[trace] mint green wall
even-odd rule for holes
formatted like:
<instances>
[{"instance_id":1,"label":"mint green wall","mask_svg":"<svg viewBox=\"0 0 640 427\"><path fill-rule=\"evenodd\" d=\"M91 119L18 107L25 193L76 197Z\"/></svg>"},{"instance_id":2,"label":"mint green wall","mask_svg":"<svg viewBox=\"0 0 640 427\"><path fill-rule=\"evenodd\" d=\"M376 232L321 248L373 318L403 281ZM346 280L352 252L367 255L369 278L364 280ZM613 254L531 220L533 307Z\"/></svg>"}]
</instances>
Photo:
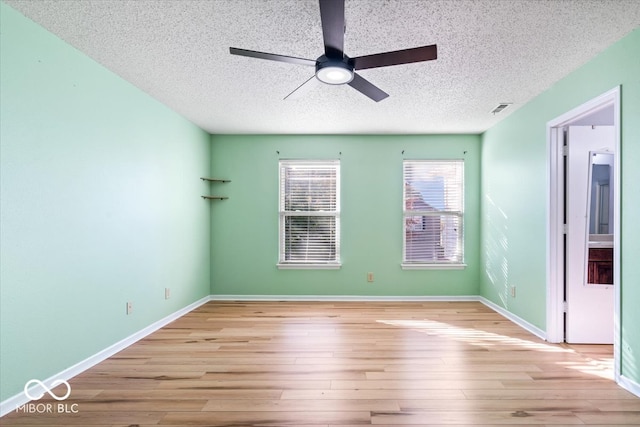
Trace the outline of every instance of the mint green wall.
<instances>
[{"instance_id":1,"label":"mint green wall","mask_svg":"<svg viewBox=\"0 0 640 427\"><path fill-rule=\"evenodd\" d=\"M478 135L418 136L278 136L213 135L212 140L212 169L214 177L231 179L232 183L211 185L212 193L230 196L228 200L212 202L212 247L212 295L338 295L383 296L456 295L477 295L479 268L479 171L480 139ZM403 271L400 266L402 255L402 158L465 158L466 191L465 196L465 250L468 267L464 270ZM341 270L278 270L278 162L280 158L341 159L341 256L343 264ZM372 283L366 282L366 272L373 272L376 280Z\"/></svg>"},{"instance_id":2,"label":"mint green wall","mask_svg":"<svg viewBox=\"0 0 640 427\"><path fill-rule=\"evenodd\" d=\"M544 329L546 321L546 249L547 169L546 122L621 84L621 166L622 230L621 234L622 356L622 374L640 383L640 291L640 238L640 192L637 187L640 180L640 67L640 28L629 35L528 103L482 136L482 202L481 294L519 316ZM517 285L517 295L515 299L506 296L508 285Z\"/></svg>"},{"instance_id":3,"label":"mint green wall","mask_svg":"<svg viewBox=\"0 0 640 427\"><path fill-rule=\"evenodd\" d=\"M209 294L209 205L199 197L204 188L199 178L209 172L209 135L5 5L0 3L1 28L0 71L1 238L0 313L0 401L21 392L27 379L46 379L173 312ZM133 315L125 315L125 302L133 301ZM164 300L164 287L172 288L171 299Z\"/></svg>"}]
</instances>

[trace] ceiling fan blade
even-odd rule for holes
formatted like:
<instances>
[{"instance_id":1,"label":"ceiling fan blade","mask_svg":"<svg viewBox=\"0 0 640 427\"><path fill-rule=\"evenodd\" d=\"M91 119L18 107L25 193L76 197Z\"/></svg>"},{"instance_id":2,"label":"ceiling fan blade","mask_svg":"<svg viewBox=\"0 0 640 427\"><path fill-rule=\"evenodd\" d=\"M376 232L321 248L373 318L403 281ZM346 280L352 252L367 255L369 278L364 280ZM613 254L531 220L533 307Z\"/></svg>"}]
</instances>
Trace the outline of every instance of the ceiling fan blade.
<instances>
[{"instance_id":1,"label":"ceiling fan blade","mask_svg":"<svg viewBox=\"0 0 640 427\"><path fill-rule=\"evenodd\" d=\"M315 77L314 73L310 78L306 80L286 96L282 100L292 100L301 98L305 94L315 86L313 81L320 83Z\"/></svg>"},{"instance_id":2,"label":"ceiling fan blade","mask_svg":"<svg viewBox=\"0 0 640 427\"><path fill-rule=\"evenodd\" d=\"M344 34L345 28L344 5L344 0L321 0L319 1L325 51L325 55L329 58L333 58L342 59L344 55Z\"/></svg>"},{"instance_id":3,"label":"ceiling fan blade","mask_svg":"<svg viewBox=\"0 0 640 427\"><path fill-rule=\"evenodd\" d=\"M376 102L378 102L388 97L389 95L359 75L355 73L352 81L347 83L352 87Z\"/></svg>"},{"instance_id":4,"label":"ceiling fan blade","mask_svg":"<svg viewBox=\"0 0 640 427\"><path fill-rule=\"evenodd\" d=\"M432 45L395 51L369 55L352 58L354 65L354 69L358 70L418 62L433 60L437 59L437 45Z\"/></svg>"},{"instance_id":5,"label":"ceiling fan blade","mask_svg":"<svg viewBox=\"0 0 640 427\"><path fill-rule=\"evenodd\" d=\"M317 61L308 59L288 56L268 53L250 50L235 48L230 46L230 54L236 55L256 58L276 61L304 65L315 66L316 62Z\"/></svg>"}]
</instances>

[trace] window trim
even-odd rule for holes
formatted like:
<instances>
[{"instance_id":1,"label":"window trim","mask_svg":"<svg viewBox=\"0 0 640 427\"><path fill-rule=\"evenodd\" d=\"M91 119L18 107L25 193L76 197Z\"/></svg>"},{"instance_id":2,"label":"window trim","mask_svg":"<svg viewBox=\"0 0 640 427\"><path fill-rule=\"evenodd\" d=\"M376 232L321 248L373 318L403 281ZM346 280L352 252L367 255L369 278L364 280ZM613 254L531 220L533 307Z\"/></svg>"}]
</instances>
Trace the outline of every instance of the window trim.
<instances>
[{"instance_id":1,"label":"window trim","mask_svg":"<svg viewBox=\"0 0 640 427\"><path fill-rule=\"evenodd\" d=\"M342 265L341 258L341 227L340 223L341 207L340 199L341 195L341 163L339 159L279 159L278 164L278 256L277 268L283 270L333 270L340 269ZM289 215L283 210L282 201L283 178L282 176L283 166L295 164L315 164L322 165L332 165L336 167L336 210L327 212L311 211L306 211ZM283 233L284 220L288 216L334 216L336 223L335 229L336 235L336 260L328 261L324 262L320 261L308 262L310 261L288 261L284 260L284 251L285 241Z\"/></svg>"},{"instance_id":2,"label":"window trim","mask_svg":"<svg viewBox=\"0 0 640 427\"><path fill-rule=\"evenodd\" d=\"M464 244L465 244L465 187L465 159L455 158L447 159L403 159L402 166L402 255L401 268L404 270L461 270L466 268ZM447 215L460 217L461 229L459 237L462 257L460 261L449 261L438 260L433 262L423 261L416 261L414 262L406 260L406 218L410 216L442 216L442 212L435 213L409 210L406 209L406 195L405 184L406 180L405 173L405 166L406 162L425 163L452 162L458 162L462 164L461 191L461 211L443 213Z\"/></svg>"},{"instance_id":3,"label":"window trim","mask_svg":"<svg viewBox=\"0 0 640 427\"><path fill-rule=\"evenodd\" d=\"M457 263L459 262L452 263L410 263L402 262L401 265L402 270L462 270L467 267L467 263Z\"/></svg>"}]
</instances>

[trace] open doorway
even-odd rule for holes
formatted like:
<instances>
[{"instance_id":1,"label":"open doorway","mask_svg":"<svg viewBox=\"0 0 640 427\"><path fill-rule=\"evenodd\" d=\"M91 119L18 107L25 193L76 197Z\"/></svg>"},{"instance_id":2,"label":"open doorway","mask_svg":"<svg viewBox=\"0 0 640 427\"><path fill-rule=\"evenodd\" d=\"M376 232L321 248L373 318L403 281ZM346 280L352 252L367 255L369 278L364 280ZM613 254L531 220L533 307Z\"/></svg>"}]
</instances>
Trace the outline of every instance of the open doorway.
<instances>
[{"instance_id":1,"label":"open doorway","mask_svg":"<svg viewBox=\"0 0 640 427\"><path fill-rule=\"evenodd\" d=\"M576 323L593 321L598 325L603 325L613 342L614 376L618 382L620 361L619 348L620 288L619 284L620 268L620 87L615 88L547 123L549 194L548 216L547 309L547 339L551 342L579 341L596 343L604 338L590 336L592 326L584 325L585 335L576 334ZM601 173L605 168L592 166L603 162L606 156L610 165L610 177L607 195L601 192L607 188L602 180L597 188L600 192L593 200L600 204L601 225L596 225L594 229L606 231L605 236L596 236L596 232L590 233L591 182L593 175ZM603 272L601 281L612 282L603 284L590 283L589 266L589 245L611 248L610 277ZM610 132L610 144L602 142L604 137L600 135L594 143L571 136ZM586 174L582 184L576 185L577 180L566 175L572 169L576 170L582 167ZM611 311L607 313L606 293L608 289L611 301ZM572 284L582 294L577 298L569 288ZM581 207L573 212L567 208L572 203L578 203ZM571 192L583 194L577 202L571 199ZM597 313L604 315L602 323L597 320ZM582 242L576 243L576 235L581 235ZM578 245L579 249L571 249L571 245ZM608 197L606 207L602 202ZM583 315L575 317L582 309Z\"/></svg>"}]
</instances>

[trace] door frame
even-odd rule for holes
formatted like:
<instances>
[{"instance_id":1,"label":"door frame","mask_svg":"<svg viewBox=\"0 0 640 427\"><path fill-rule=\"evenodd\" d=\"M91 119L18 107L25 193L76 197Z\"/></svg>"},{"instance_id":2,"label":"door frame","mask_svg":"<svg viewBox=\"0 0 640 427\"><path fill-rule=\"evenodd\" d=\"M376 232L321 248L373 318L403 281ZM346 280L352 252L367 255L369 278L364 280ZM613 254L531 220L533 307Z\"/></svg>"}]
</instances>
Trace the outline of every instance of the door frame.
<instances>
[{"instance_id":1,"label":"door frame","mask_svg":"<svg viewBox=\"0 0 640 427\"><path fill-rule=\"evenodd\" d=\"M615 149L614 158L614 266L614 375L617 383L620 378L620 247L620 137L620 85L555 118L547 123L547 180L548 195L547 218L547 301L546 329L547 341L554 343L564 342L565 338L564 324L565 300L564 279L565 275L564 254L565 250L564 233L564 167L563 147L564 143L564 128L601 110L613 106L614 145Z\"/></svg>"}]
</instances>

